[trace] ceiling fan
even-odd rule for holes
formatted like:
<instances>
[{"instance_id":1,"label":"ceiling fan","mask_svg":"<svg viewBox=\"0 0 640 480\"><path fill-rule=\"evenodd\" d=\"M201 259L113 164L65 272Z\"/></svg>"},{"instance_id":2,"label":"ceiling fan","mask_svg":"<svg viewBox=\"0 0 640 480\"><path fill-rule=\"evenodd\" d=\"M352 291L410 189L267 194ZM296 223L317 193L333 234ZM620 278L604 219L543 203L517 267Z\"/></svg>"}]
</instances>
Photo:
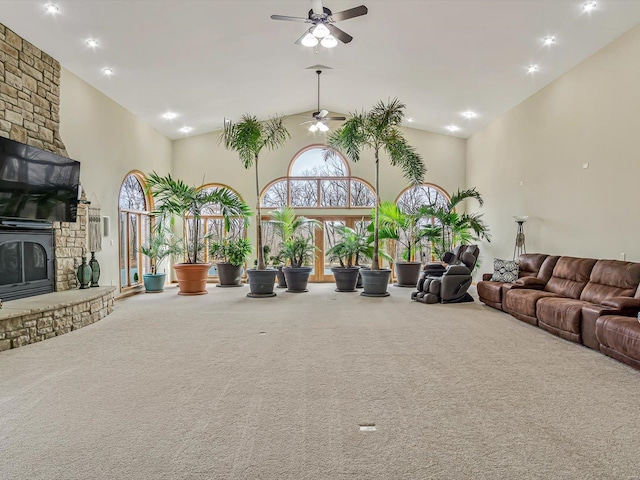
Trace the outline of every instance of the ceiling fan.
<instances>
[{"instance_id":1,"label":"ceiling fan","mask_svg":"<svg viewBox=\"0 0 640 480\"><path fill-rule=\"evenodd\" d=\"M332 48L336 46L338 40L345 44L352 41L353 37L335 26L334 23L356 17L366 15L368 11L367 7L363 5L339 12L333 13L330 9L323 6L322 0L311 0L312 8L308 13L308 18L277 15L270 15L273 20L297 21L307 23L313 25L294 43L309 47L313 47L319 44L327 48Z\"/></svg>"},{"instance_id":2,"label":"ceiling fan","mask_svg":"<svg viewBox=\"0 0 640 480\"><path fill-rule=\"evenodd\" d=\"M313 120L311 120L301 123L301 125L311 123L308 131L315 132L317 131L324 132L330 130L326 122L329 121L343 121L347 118L343 116L337 117L332 117L326 116L330 113L328 111L320 108L320 76L323 70L316 70L317 78L317 111L312 113Z\"/></svg>"}]
</instances>

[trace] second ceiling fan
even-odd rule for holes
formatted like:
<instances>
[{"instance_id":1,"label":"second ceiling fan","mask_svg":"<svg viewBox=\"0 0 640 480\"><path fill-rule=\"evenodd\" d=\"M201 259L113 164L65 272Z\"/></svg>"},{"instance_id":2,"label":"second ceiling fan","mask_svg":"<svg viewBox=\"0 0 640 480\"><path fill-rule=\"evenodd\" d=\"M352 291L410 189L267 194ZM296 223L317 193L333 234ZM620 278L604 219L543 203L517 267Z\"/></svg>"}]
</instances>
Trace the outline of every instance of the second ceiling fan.
<instances>
[{"instance_id":1,"label":"second ceiling fan","mask_svg":"<svg viewBox=\"0 0 640 480\"><path fill-rule=\"evenodd\" d=\"M301 123L301 125L312 123L311 124L308 131L315 132L319 131L321 132L325 132L329 130L327 123L327 121L343 121L347 118L343 116L328 117L329 111L320 108L320 76L323 70L316 70L317 78L317 111L312 113L313 120L311 120Z\"/></svg>"}]
</instances>

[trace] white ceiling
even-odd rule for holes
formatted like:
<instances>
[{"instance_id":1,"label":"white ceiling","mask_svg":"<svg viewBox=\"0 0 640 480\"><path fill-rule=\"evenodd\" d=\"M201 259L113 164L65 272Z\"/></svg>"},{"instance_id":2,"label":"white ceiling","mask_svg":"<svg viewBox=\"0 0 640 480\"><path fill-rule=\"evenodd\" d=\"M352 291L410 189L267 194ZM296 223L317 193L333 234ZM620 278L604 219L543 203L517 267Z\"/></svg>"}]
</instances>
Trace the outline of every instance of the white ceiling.
<instances>
[{"instance_id":1,"label":"white ceiling","mask_svg":"<svg viewBox=\"0 0 640 480\"><path fill-rule=\"evenodd\" d=\"M336 24L355 38L352 43L329 50L319 47L318 51L293 44L307 27L302 23L270 20L270 14L305 16L311 6L310 0L51 0L61 8L57 16L45 14L42 0L0 0L0 21L60 61L62 65L171 138L180 138L179 127L193 126L193 135L219 129L225 117L235 119L246 112L262 118L313 111L316 105L316 75L306 67L321 64L334 68L322 74L321 107L340 114L365 109L381 99L398 96L407 106L407 116L414 119L411 127L443 133L451 123L462 129L455 135L466 138L640 22L640 0L597 0L598 9L588 15L582 12L580 0L324 0L325 6L336 12L365 3L370 14ZM543 48L542 38L555 34L558 44ZM84 42L91 37L99 39L100 47L92 51ZM466 120L460 114L468 109L479 113L475 120ZM168 109L181 115L171 122L161 118ZM526 74L526 66L539 63L540 71L534 75ZM106 78L100 71L105 66L113 67L115 75Z\"/></svg>"}]
</instances>

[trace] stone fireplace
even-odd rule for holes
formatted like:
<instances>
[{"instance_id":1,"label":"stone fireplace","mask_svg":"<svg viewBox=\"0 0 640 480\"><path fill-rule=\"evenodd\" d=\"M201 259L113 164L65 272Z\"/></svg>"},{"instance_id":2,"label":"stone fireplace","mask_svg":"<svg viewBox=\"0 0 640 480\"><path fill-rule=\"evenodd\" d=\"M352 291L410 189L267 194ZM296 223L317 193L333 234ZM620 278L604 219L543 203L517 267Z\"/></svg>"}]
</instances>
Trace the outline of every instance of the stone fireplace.
<instances>
[{"instance_id":1,"label":"stone fireplace","mask_svg":"<svg viewBox=\"0 0 640 480\"><path fill-rule=\"evenodd\" d=\"M59 133L60 79L60 63L0 23L0 135L39 148L64 156L69 157ZM76 223L65 223L55 222L48 228L53 235L53 251L50 257L51 263L48 267L53 274L53 291L63 291L77 287L77 282L75 273L82 255L87 253L87 212L86 203L78 206L78 218ZM8 301L13 295L4 297L2 287L7 285L0 278L0 297ZM24 227L28 229L39 226L37 224L29 225L25 223ZM18 276L22 272L12 272L13 278ZM18 246L5 246L6 251ZM7 235L8 229L3 229Z\"/></svg>"},{"instance_id":2,"label":"stone fireplace","mask_svg":"<svg viewBox=\"0 0 640 480\"><path fill-rule=\"evenodd\" d=\"M34 222L19 222L0 219L0 298L5 302L0 312L0 351L36 342L86 326L101 319L113 310L115 287L100 287L77 291L76 269L80 264L82 255L87 254L88 206L83 196L77 212L77 221L73 223L57 222L46 224ZM60 91L60 63L0 23L0 136L4 137L64 156L69 157L59 133Z\"/></svg>"}]
</instances>

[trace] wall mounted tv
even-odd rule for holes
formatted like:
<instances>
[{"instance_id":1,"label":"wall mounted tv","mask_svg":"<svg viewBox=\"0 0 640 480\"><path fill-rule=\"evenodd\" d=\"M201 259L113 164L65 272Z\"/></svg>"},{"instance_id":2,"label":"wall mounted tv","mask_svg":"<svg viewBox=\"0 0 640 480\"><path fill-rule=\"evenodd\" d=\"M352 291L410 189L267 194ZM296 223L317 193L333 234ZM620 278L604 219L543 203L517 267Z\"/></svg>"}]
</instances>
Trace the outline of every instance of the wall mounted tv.
<instances>
[{"instance_id":1,"label":"wall mounted tv","mask_svg":"<svg viewBox=\"0 0 640 480\"><path fill-rule=\"evenodd\" d=\"M12 140L0 137L0 218L71 222L76 222L79 190L80 163L62 156Z\"/></svg>"}]
</instances>

